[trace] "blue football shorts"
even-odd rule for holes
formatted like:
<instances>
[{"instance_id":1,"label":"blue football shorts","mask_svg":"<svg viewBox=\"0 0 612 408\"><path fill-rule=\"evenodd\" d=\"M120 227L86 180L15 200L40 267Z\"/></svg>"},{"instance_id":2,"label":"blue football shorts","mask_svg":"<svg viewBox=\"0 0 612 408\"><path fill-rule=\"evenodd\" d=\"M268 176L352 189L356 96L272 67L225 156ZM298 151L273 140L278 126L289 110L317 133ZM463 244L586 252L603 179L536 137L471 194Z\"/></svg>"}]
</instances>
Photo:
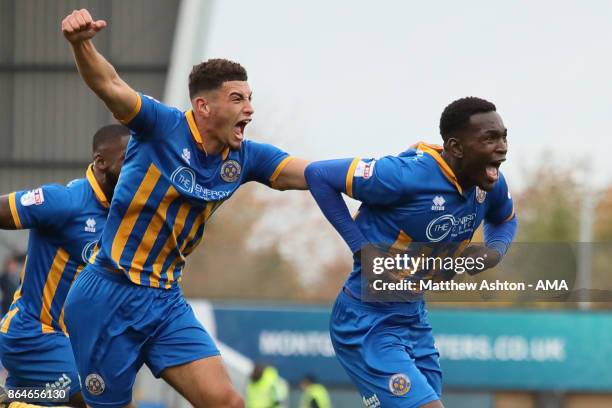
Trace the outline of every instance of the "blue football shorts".
<instances>
[{"instance_id":1,"label":"blue football shorts","mask_svg":"<svg viewBox=\"0 0 612 408\"><path fill-rule=\"evenodd\" d=\"M129 281L125 275L112 273L98 266L88 265L82 271L71 288L65 304L65 320L81 380L82 393L88 405L95 407L123 407L132 401L132 388L138 371L145 363L158 378L164 369L220 354L213 340L196 318L191 307L184 298L180 288L177 284L168 290L137 285Z\"/></svg>"},{"instance_id":2,"label":"blue football shorts","mask_svg":"<svg viewBox=\"0 0 612 408\"><path fill-rule=\"evenodd\" d=\"M395 407L408 408L417 407L441 398L442 374L439 363L439 353L435 347L431 327L428 322L424 301L393 304L364 303L343 289L338 296L332 311L330 326L331 339L338 359L357 388L366 407Z\"/></svg>"}]
</instances>

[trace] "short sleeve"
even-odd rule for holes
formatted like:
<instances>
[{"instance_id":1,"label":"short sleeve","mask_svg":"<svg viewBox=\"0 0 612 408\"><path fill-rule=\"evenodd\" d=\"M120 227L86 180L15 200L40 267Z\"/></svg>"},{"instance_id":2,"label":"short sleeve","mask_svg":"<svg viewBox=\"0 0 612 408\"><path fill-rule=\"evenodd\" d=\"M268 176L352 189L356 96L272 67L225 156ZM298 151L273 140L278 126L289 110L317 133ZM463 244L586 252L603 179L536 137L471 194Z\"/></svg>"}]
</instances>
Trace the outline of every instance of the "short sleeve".
<instances>
[{"instance_id":1,"label":"short sleeve","mask_svg":"<svg viewBox=\"0 0 612 408\"><path fill-rule=\"evenodd\" d=\"M56 184L51 185L45 185L36 189L27 191L20 191L9 194L9 204L14 223L18 229L25 229L41 227L61 227L70 218L72 211L72 201L69 193L66 187Z\"/></svg>"},{"instance_id":2,"label":"short sleeve","mask_svg":"<svg viewBox=\"0 0 612 408\"><path fill-rule=\"evenodd\" d=\"M261 143L250 141L245 141L246 153L245 165L247 165L245 181L256 181L267 185L276 180L284 168L292 158L289 154L274 146L269 144Z\"/></svg>"},{"instance_id":3,"label":"short sleeve","mask_svg":"<svg viewBox=\"0 0 612 408\"><path fill-rule=\"evenodd\" d=\"M349 196L367 204L376 205L390 205L406 199L408 195L410 188L409 184L414 177L411 170L407 164L399 158L394 156L386 156L380 159L362 159L358 157L353 160L348 170L346 178L346 192Z\"/></svg>"},{"instance_id":4,"label":"short sleeve","mask_svg":"<svg viewBox=\"0 0 612 408\"><path fill-rule=\"evenodd\" d=\"M511 220L514 216L514 212L513 201L506 182L505 178L500 171L500 177L493 190L487 193L487 211L485 217L485 221L498 224Z\"/></svg>"},{"instance_id":5,"label":"short sleeve","mask_svg":"<svg viewBox=\"0 0 612 408\"><path fill-rule=\"evenodd\" d=\"M118 118L120 122L127 126L133 132L133 136L137 139L142 140L150 138L156 135L162 135L162 131L175 116L180 113L177 109L172 108L149 96L138 92L138 100L133 112L127 118Z\"/></svg>"}]
</instances>

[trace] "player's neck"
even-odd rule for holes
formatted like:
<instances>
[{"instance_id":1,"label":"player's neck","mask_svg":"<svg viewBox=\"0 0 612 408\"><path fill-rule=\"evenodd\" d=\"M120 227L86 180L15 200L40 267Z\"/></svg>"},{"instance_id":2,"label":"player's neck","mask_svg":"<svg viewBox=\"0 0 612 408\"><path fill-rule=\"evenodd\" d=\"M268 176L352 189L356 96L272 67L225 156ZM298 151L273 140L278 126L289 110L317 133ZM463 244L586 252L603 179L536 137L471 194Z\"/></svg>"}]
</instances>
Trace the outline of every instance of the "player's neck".
<instances>
[{"instance_id":1,"label":"player's neck","mask_svg":"<svg viewBox=\"0 0 612 408\"><path fill-rule=\"evenodd\" d=\"M94 165L93 170L94 177L105 195L106 199L110 202L112 198L114 191L114 187L109 185L109 184L106 180L106 175L102 172L98 170Z\"/></svg>"},{"instance_id":2,"label":"player's neck","mask_svg":"<svg viewBox=\"0 0 612 408\"><path fill-rule=\"evenodd\" d=\"M441 152L441 156L448 165L452 171L456 178L459 184L464 191L472 187L474 185L466 181L466 178L462 174L461 169L460 160L449 154L445 151Z\"/></svg>"},{"instance_id":3,"label":"player's neck","mask_svg":"<svg viewBox=\"0 0 612 408\"><path fill-rule=\"evenodd\" d=\"M209 129L205 120L197 115L194 114L195 121L197 129L201 136L202 140L200 146L204 151L208 155L218 155L225 149L226 145L217 138L213 131Z\"/></svg>"}]
</instances>

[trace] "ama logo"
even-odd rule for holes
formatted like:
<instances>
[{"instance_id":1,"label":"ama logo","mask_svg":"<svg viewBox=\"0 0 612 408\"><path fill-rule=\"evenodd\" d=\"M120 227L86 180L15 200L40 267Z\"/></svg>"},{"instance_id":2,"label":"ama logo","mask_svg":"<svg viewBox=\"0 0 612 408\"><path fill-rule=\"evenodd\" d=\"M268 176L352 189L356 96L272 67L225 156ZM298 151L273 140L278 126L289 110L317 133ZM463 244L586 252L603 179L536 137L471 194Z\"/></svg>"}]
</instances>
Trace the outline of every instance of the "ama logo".
<instances>
[{"instance_id":1,"label":"ama logo","mask_svg":"<svg viewBox=\"0 0 612 408\"><path fill-rule=\"evenodd\" d=\"M194 172L192 169L185 167L179 167L172 173L171 178L172 183L178 186L179 188L188 193L193 193L195 187L196 181L196 177Z\"/></svg>"}]
</instances>

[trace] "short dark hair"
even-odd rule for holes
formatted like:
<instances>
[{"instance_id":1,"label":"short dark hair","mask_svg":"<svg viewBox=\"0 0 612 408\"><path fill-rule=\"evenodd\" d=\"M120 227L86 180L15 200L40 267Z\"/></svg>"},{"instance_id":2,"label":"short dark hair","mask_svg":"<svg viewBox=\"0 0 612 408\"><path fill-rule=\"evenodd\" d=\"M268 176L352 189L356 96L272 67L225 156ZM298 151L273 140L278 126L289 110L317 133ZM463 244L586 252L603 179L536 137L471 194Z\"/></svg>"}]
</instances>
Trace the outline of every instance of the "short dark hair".
<instances>
[{"instance_id":1,"label":"short dark hair","mask_svg":"<svg viewBox=\"0 0 612 408\"><path fill-rule=\"evenodd\" d=\"M245 68L238 63L225 59L211 59L194 66L189 76L189 94L192 99L198 92L219 89L225 81L247 81L248 77Z\"/></svg>"},{"instance_id":2,"label":"short dark hair","mask_svg":"<svg viewBox=\"0 0 612 408\"><path fill-rule=\"evenodd\" d=\"M104 126L97 131L93 136L92 149L93 152L97 152L103 145L115 143L119 139L124 136L130 136L130 130L126 126L118 124L112 124Z\"/></svg>"},{"instance_id":3,"label":"short dark hair","mask_svg":"<svg viewBox=\"0 0 612 408\"><path fill-rule=\"evenodd\" d=\"M440 133L445 142L453 132L463 129L469 122L471 116L478 113L484 113L496 111L496 106L492 103L484 99L476 97L465 97L451 102L444 110L441 116L439 125Z\"/></svg>"}]
</instances>

